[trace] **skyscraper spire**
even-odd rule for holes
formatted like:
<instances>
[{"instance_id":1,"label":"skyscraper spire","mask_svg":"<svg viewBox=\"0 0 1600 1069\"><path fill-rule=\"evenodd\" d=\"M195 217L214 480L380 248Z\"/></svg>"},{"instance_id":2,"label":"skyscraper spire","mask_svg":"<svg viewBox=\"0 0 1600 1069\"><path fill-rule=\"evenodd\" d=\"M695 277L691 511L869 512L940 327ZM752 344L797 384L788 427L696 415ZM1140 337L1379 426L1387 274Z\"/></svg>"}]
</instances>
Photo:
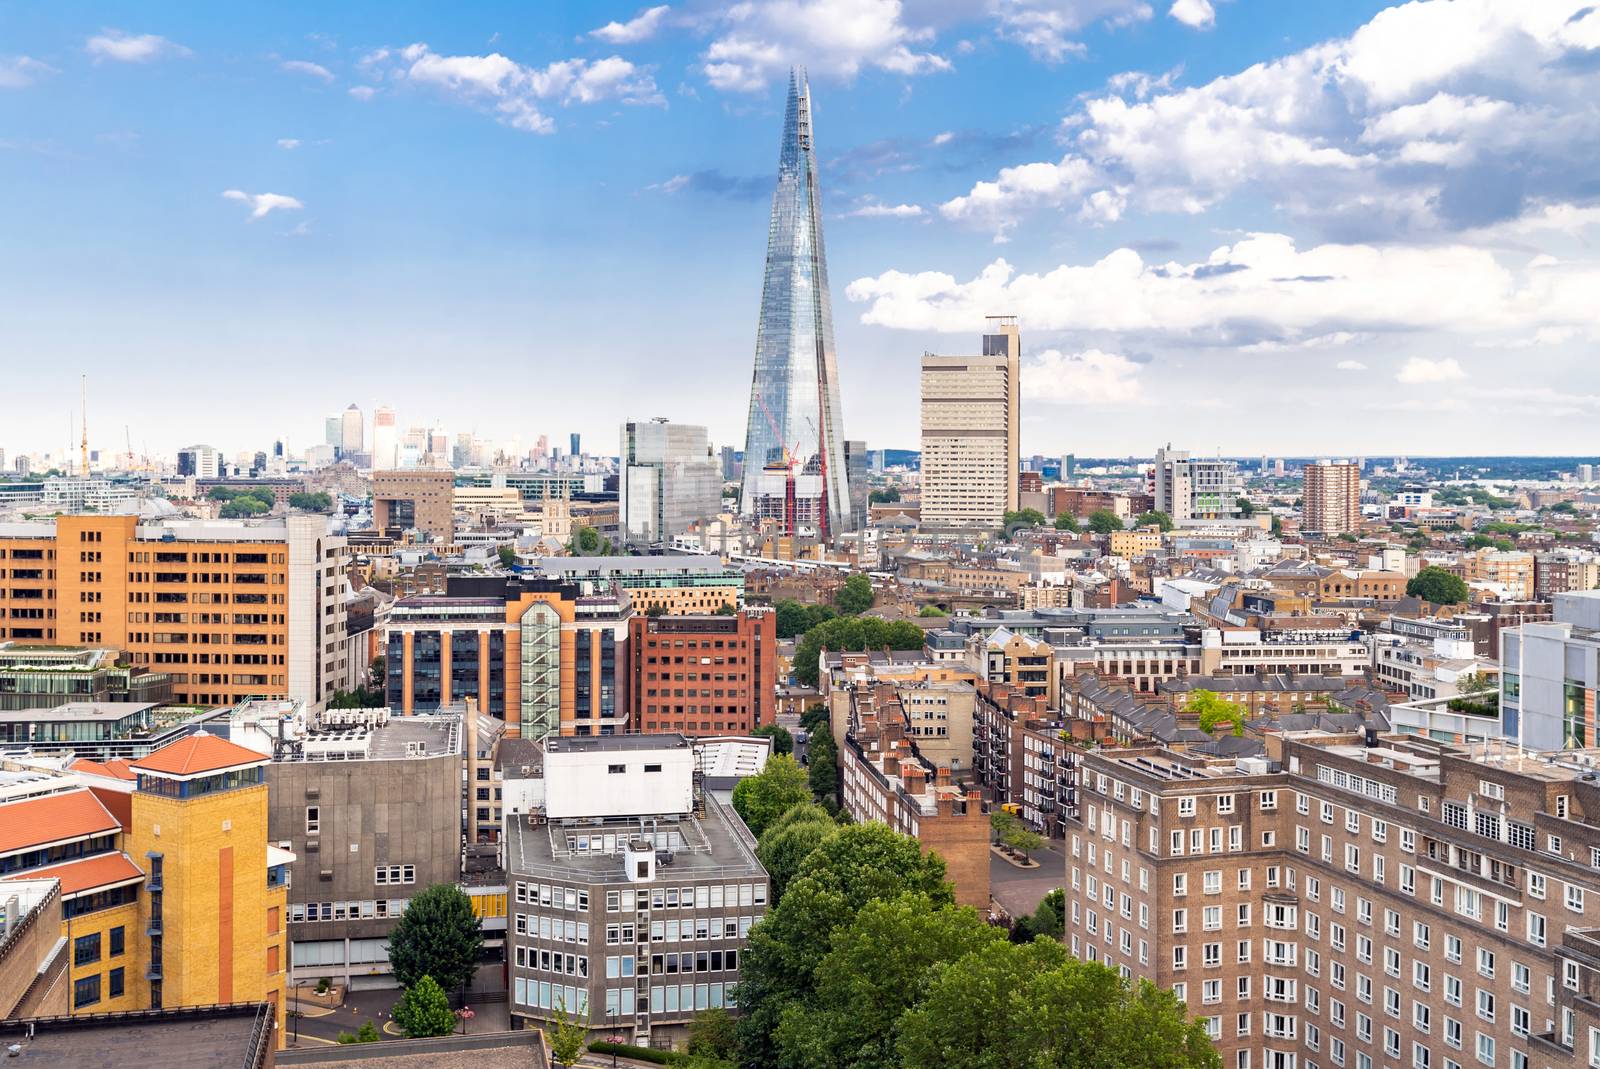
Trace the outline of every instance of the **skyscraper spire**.
<instances>
[{"instance_id":1,"label":"skyscraper spire","mask_svg":"<svg viewBox=\"0 0 1600 1069\"><path fill-rule=\"evenodd\" d=\"M786 534L808 529L825 536L849 530L851 521L840 412L839 391L808 83L803 70L792 70L771 217L747 429L741 511L779 521Z\"/></svg>"}]
</instances>

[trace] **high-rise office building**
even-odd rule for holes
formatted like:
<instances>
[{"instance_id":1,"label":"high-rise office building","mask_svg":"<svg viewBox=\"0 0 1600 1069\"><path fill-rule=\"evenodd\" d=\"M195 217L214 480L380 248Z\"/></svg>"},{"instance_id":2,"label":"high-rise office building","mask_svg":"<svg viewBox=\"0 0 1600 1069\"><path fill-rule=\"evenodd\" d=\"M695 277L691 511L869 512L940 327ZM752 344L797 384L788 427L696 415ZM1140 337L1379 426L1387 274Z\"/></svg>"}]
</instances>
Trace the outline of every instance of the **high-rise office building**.
<instances>
[{"instance_id":1,"label":"high-rise office building","mask_svg":"<svg viewBox=\"0 0 1600 1069\"><path fill-rule=\"evenodd\" d=\"M216 478L220 476L222 464L221 454L213 447L208 445L193 445L180 450L177 455L177 472L179 476L192 476L198 478Z\"/></svg>"},{"instance_id":2,"label":"high-rise office building","mask_svg":"<svg viewBox=\"0 0 1600 1069\"><path fill-rule=\"evenodd\" d=\"M353 402L343 413L341 419L341 454L346 456L363 451L365 446L364 437L364 419L361 411Z\"/></svg>"},{"instance_id":3,"label":"high-rise office building","mask_svg":"<svg viewBox=\"0 0 1600 1069\"><path fill-rule=\"evenodd\" d=\"M399 466L399 440L395 410L387 406L379 406L374 410L372 444L372 466L374 470L393 470Z\"/></svg>"},{"instance_id":4,"label":"high-rise office building","mask_svg":"<svg viewBox=\"0 0 1600 1069\"><path fill-rule=\"evenodd\" d=\"M840 413L839 390L808 84L803 74L791 73L778 176L773 200L747 430L741 512L777 521L786 534L809 528L824 536L850 530L850 510Z\"/></svg>"},{"instance_id":5,"label":"high-rise office building","mask_svg":"<svg viewBox=\"0 0 1600 1069\"><path fill-rule=\"evenodd\" d=\"M1356 463L1318 461L1304 466L1303 485L1302 530L1327 535L1336 535L1357 530L1360 525L1360 469Z\"/></svg>"},{"instance_id":6,"label":"high-rise office building","mask_svg":"<svg viewBox=\"0 0 1600 1069\"><path fill-rule=\"evenodd\" d=\"M868 450L865 442L860 440L846 440L845 448L849 496L853 529L862 531L867 525L869 490L869 469Z\"/></svg>"},{"instance_id":7,"label":"high-rise office building","mask_svg":"<svg viewBox=\"0 0 1600 1069\"><path fill-rule=\"evenodd\" d=\"M325 417L325 432L324 443L331 446L336 450L342 448L343 440L343 424L342 415L335 414Z\"/></svg>"},{"instance_id":8,"label":"high-rise office building","mask_svg":"<svg viewBox=\"0 0 1600 1069\"><path fill-rule=\"evenodd\" d=\"M1015 316L991 317L982 341L982 355L970 357L924 355L922 361L921 454L922 476L921 523L931 528L1000 527L1005 513L1018 508L1020 339Z\"/></svg>"},{"instance_id":9,"label":"high-rise office building","mask_svg":"<svg viewBox=\"0 0 1600 1069\"><path fill-rule=\"evenodd\" d=\"M619 500L622 535L628 543L642 545L665 543L688 530L693 523L713 518L721 510L721 484L719 464L710 447L706 428L657 419L646 422L628 422L622 426L620 463Z\"/></svg>"},{"instance_id":10,"label":"high-rise office building","mask_svg":"<svg viewBox=\"0 0 1600 1069\"><path fill-rule=\"evenodd\" d=\"M581 435L576 432L570 434L569 438L570 450L571 455L575 457L581 455Z\"/></svg>"},{"instance_id":11,"label":"high-rise office building","mask_svg":"<svg viewBox=\"0 0 1600 1069\"><path fill-rule=\"evenodd\" d=\"M1164 512L1174 520L1233 518L1238 514L1237 500L1243 494L1243 483L1234 460L1192 458L1187 451L1175 450L1169 445L1156 451L1148 483L1156 511Z\"/></svg>"}]
</instances>

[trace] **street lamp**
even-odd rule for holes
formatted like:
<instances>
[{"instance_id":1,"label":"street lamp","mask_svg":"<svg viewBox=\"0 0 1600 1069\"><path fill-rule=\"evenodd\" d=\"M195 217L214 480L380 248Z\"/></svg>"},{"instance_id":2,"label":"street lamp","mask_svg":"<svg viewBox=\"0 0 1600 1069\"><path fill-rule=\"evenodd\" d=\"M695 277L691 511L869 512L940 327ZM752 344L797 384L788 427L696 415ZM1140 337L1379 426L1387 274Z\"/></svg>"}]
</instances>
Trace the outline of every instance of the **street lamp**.
<instances>
[{"instance_id":1,"label":"street lamp","mask_svg":"<svg viewBox=\"0 0 1600 1069\"><path fill-rule=\"evenodd\" d=\"M608 1037L612 1045L613 1061L613 1069L617 1068L617 1047L622 1043L622 1034L614 1033ZM608 1021L608 1026L614 1028L616 1025L609 1023L620 1014L616 1007L608 1006L606 1010L606 1017Z\"/></svg>"}]
</instances>

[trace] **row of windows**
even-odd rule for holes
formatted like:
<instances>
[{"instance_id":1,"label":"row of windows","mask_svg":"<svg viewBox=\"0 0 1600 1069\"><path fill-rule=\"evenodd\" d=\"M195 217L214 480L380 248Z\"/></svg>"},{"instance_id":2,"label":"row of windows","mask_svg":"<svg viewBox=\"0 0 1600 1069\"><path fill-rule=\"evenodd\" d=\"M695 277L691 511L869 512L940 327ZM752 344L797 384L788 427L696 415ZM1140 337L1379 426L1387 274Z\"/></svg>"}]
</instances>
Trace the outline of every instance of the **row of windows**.
<instances>
[{"instance_id":1,"label":"row of windows","mask_svg":"<svg viewBox=\"0 0 1600 1069\"><path fill-rule=\"evenodd\" d=\"M630 912L647 909L680 908L715 909L738 906L764 905L767 900L767 886L763 883L752 884L700 885L696 887L672 888L655 888L649 891L638 890L607 891L606 896L606 912Z\"/></svg>"}]
</instances>

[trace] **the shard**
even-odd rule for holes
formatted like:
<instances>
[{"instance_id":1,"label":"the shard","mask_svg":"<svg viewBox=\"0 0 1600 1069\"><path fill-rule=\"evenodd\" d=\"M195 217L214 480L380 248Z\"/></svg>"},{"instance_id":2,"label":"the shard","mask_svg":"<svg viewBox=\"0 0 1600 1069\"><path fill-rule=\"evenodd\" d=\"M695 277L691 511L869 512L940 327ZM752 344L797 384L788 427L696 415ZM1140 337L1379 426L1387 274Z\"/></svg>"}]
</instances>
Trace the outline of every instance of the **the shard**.
<instances>
[{"instance_id":1,"label":"the shard","mask_svg":"<svg viewBox=\"0 0 1600 1069\"><path fill-rule=\"evenodd\" d=\"M850 530L852 523L827 272L808 86L803 72L791 72L776 188L773 198L747 429L741 509L746 514L777 522L784 534L813 534L824 537Z\"/></svg>"}]
</instances>

